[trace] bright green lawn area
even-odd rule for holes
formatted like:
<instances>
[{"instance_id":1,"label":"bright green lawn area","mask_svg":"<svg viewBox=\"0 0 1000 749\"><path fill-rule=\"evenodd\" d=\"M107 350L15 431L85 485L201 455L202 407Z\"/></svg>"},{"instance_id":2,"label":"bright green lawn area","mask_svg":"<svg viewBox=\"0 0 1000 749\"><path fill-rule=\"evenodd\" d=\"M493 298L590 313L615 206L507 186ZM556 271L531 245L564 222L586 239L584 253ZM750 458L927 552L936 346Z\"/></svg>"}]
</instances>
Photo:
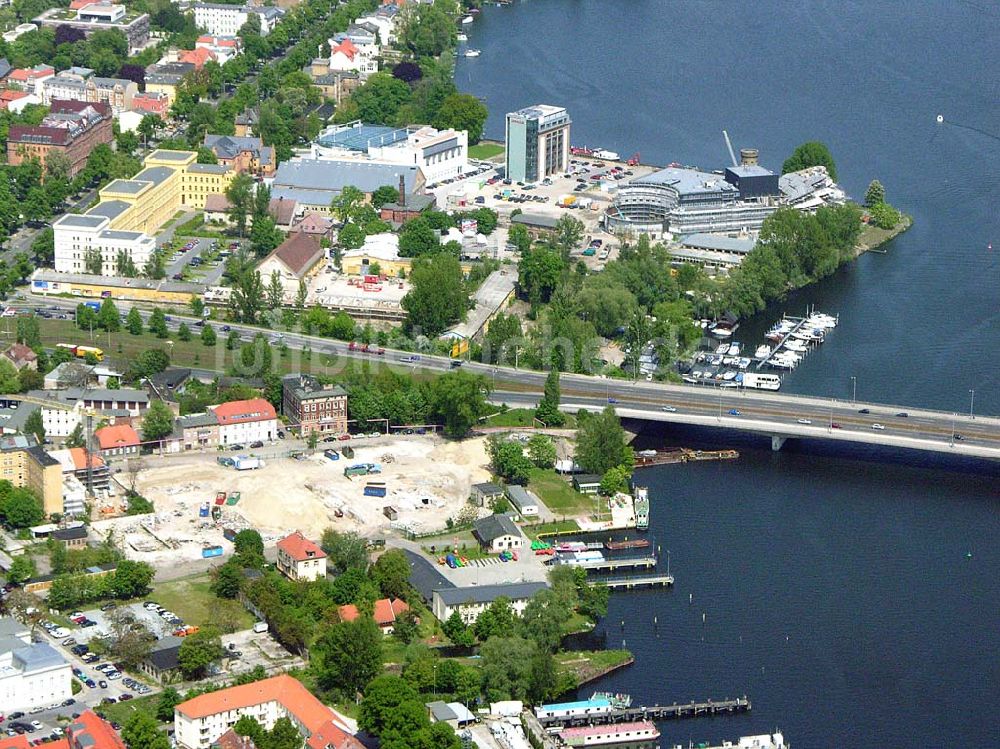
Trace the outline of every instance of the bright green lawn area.
<instances>
[{"instance_id":1,"label":"bright green lawn area","mask_svg":"<svg viewBox=\"0 0 1000 749\"><path fill-rule=\"evenodd\" d=\"M210 579L207 573L195 576L187 577L156 584L150 598L178 615L187 624L202 626L214 623L215 613L222 602L210 591ZM255 622L254 617L241 606L237 605L231 607L238 623L237 629L248 629ZM226 600L226 604L234 603Z\"/></svg>"},{"instance_id":2,"label":"bright green lawn area","mask_svg":"<svg viewBox=\"0 0 1000 749\"><path fill-rule=\"evenodd\" d=\"M489 417L483 422L485 426L498 427L528 427L534 425L534 409L516 408L503 412L499 412Z\"/></svg>"},{"instance_id":3,"label":"bright green lawn area","mask_svg":"<svg viewBox=\"0 0 1000 749\"><path fill-rule=\"evenodd\" d=\"M549 536L553 534L574 533L580 530L578 523L572 519L564 520L521 527L527 537L534 540L543 535Z\"/></svg>"},{"instance_id":4,"label":"bright green lawn area","mask_svg":"<svg viewBox=\"0 0 1000 749\"><path fill-rule=\"evenodd\" d=\"M585 515L593 511L595 507L595 498L580 493L574 490L569 481L550 469L533 469L530 475L528 488L536 494L550 511L557 516Z\"/></svg>"},{"instance_id":5,"label":"bright green lawn area","mask_svg":"<svg viewBox=\"0 0 1000 749\"><path fill-rule=\"evenodd\" d=\"M504 153L504 148L501 144L487 143L481 143L468 148L468 154L470 158L486 160L497 156Z\"/></svg>"},{"instance_id":6,"label":"bright green lawn area","mask_svg":"<svg viewBox=\"0 0 1000 749\"><path fill-rule=\"evenodd\" d=\"M155 719L156 715L156 709L160 698L157 694L133 699L125 702L100 706L96 711L109 721L125 725L130 717L137 712L145 712Z\"/></svg>"}]
</instances>

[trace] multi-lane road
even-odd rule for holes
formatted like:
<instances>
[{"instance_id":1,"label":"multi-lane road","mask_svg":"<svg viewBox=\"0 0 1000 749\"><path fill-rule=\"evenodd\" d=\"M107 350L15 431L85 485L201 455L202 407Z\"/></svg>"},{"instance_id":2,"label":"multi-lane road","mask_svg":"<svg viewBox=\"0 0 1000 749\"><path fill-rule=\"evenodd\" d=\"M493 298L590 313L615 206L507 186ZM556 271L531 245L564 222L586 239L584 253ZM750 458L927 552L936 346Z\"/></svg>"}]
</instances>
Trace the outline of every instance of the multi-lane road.
<instances>
[{"instance_id":1,"label":"multi-lane road","mask_svg":"<svg viewBox=\"0 0 1000 749\"><path fill-rule=\"evenodd\" d=\"M562 408L568 411L584 409L597 410L611 404L622 417L732 429L772 436L775 450L788 438L813 438L891 446L959 455L1000 459L1000 419L990 416L951 413L893 405L844 401L772 392L632 381L566 373L561 376ZM381 355L350 350L344 342L293 332L277 333L252 326L229 324L246 340L261 332L274 341L281 340L294 350L308 346L315 353L326 354L325 365L332 372L347 359L368 359L381 361L402 369L444 371L454 368L455 362L445 357L388 349ZM466 361L461 368L484 376L492 383L495 401L516 405L536 403L547 375L543 372ZM75 300L34 297L20 304L27 307L48 306L75 308ZM192 317L171 315L170 325L195 321Z\"/></svg>"}]
</instances>

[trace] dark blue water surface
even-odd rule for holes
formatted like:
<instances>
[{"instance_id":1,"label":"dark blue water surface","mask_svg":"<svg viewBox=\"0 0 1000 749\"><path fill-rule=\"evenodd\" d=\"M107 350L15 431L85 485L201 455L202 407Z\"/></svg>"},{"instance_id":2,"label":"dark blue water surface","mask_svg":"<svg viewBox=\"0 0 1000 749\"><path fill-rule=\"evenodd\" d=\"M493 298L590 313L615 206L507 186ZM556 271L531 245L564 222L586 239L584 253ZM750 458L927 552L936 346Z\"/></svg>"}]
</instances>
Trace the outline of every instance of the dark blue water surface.
<instances>
[{"instance_id":1,"label":"dark blue water surface","mask_svg":"<svg viewBox=\"0 0 1000 749\"><path fill-rule=\"evenodd\" d=\"M647 0L522 0L510 8L489 8L466 30L482 57L458 60L458 86L486 98L491 114L486 134L502 139L504 113L536 102L565 105L574 120L572 142L643 155L643 161L720 168L729 161L721 133L726 128L736 145L760 148L761 162L775 170L798 143L816 138L830 145L842 184L857 197L875 176L885 184L891 201L915 217L915 226L879 254L870 254L747 323L736 338L756 347L764 327L783 312L800 313L808 304L842 317L830 339L785 381L784 390L846 398L856 376L859 399L952 410L968 415L972 388L977 413L1000 414L1000 42L1000 5L974 0L967 2L731 2ZM1000 689L1000 473L995 465L806 443L773 455L762 443L727 435L666 430L650 438L656 444L728 443L742 450L738 462L647 469L638 476L651 487L653 532L670 552L676 590L615 594L599 634L636 652L637 664L594 686L632 693L643 704L748 694L755 705L751 715L663 724L664 743L726 738L781 727L796 747L999 746L995 715Z\"/></svg>"}]
</instances>

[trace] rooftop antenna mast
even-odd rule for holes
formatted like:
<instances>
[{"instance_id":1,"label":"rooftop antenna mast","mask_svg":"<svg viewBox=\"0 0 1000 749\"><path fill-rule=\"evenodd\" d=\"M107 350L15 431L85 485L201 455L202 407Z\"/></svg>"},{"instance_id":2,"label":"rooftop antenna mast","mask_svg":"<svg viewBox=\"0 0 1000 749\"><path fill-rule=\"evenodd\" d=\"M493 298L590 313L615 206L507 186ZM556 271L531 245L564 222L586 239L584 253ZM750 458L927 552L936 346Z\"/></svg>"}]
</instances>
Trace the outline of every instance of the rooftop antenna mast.
<instances>
[{"instance_id":1,"label":"rooftop antenna mast","mask_svg":"<svg viewBox=\"0 0 1000 749\"><path fill-rule=\"evenodd\" d=\"M722 130L728 150L732 161L733 167L737 167L738 164L730 139L726 130Z\"/></svg>"}]
</instances>

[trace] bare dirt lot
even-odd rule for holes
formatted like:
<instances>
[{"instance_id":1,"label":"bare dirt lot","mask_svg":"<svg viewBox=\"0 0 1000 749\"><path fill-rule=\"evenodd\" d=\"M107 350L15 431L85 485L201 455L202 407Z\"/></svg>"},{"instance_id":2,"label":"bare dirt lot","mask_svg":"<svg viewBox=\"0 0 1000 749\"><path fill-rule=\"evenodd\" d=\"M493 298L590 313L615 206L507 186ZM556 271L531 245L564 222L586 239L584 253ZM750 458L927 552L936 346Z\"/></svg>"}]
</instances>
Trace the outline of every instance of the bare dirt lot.
<instances>
[{"instance_id":1,"label":"bare dirt lot","mask_svg":"<svg viewBox=\"0 0 1000 749\"><path fill-rule=\"evenodd\" d=\"M330 461L320 448L306 459L270 458L262 469L241 472L217 464L214 453L168 457L151 462L138 479L137 490L155 504L156 516L126 517L94 523L100 533L112 529L129 556L153 562L163 562L201 559L203 546L217 544L227 548L222 529L252 527L261 532L267 546L294 529L316 539L328 525L370 536L386 532L391 524L382 509L389 504L398 511L397 525L420 531L444 528L447 519L456 515L467 503L471 484L489 479L484 438L453 443L436 437L410 436L355 448L355 458ZM241 492L237 506L223 505L220 523L199 516L199 508L207 501L214 507L216 492ZM359 463L378 463L383 467L379 475L345 478L344 467ZM364 486L371 481L386 483L386 498L363 496ZM320 447L343 448L343 442Z\"/></svg>"}]
</instances>

